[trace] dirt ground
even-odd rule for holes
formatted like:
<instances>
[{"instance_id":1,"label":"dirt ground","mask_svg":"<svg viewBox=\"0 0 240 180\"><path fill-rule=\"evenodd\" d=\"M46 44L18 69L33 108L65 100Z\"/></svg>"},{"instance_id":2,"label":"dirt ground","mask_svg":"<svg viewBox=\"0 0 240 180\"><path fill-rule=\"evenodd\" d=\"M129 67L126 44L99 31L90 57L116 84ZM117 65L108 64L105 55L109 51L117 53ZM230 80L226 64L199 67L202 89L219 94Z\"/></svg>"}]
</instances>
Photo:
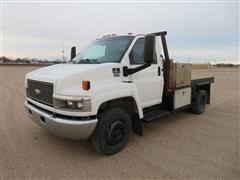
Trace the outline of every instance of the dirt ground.
<instances>
[{"instance_id":1,"label":"dirt ground","mask_svg":"<svg viewBox=\"0 0 240 180\"><path fill-rule=\"evenodd\" d=\"M24 80L24 75L28 72L39 67L29 66L0 66L1 86L0 90L1 100L1 130L1 142L0 146L1 156L1 179L18 179L22 178L35 179L41 179L46 178L57 179L61 178L66 179L145 179L153 178L158 179L174 178L181 179L211 179L215 178L232 179L240 179L239 148L239 99L240 95L239 86L239 69L227 69L193 70L193 78L201 77L214 76L215 80L212 90L211 105L207 107L205 113L201 115L196 115L186 112L180 112L144 125L144 137L133 135L132 136L128 145L122 152L112 156L104 156L97 153L93 150L89 141L74 141L56 137L32 122L27 116L23 105L25 97Z\"/></svg>"}]
</instances>

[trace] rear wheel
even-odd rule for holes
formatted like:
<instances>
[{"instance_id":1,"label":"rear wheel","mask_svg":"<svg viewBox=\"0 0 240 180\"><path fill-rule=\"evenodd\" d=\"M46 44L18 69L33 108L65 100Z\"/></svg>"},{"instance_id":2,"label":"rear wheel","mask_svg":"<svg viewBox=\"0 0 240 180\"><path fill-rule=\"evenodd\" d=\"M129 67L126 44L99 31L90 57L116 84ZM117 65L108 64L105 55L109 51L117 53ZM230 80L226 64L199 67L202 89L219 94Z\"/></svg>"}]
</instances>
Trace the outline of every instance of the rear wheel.
<instances>
[{"instance_id":1,"label":"rear wheel","mask_svg":"<svg viewBox=\"0 0 240 180\"><path fill-rule=\"evenodd\" d=\"M195 101L193 105L192 106L192 112L196 114L202 114L204 111L206 106L207 100L207 95L206 91L202 90L198 90L200 91L197 93L195 97Z\"/></svg>"},{"instance_id":2,"label":"rear wheel","mask_svg":"<svg viewBox=\"0 0 240 180\"><path fill-rule=\"evenodd\" d=\"M110 108L110 109L106 111L100 115L98 124L91 138L92 143L95 149L100 152L107 155L111 155L116 153L120 151L127 145L129 138L131 130L131 119L129 115L123 110L119 108Z\"/></svg>"}]
</instances>

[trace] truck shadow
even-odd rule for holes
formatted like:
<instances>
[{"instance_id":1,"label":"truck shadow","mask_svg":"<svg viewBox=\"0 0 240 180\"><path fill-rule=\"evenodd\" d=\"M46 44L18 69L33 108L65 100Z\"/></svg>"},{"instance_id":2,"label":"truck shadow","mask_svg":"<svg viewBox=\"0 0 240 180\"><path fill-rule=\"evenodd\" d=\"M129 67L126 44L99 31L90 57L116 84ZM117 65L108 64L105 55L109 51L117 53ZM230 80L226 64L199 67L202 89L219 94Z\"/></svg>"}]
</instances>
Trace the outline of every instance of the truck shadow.
<instances>
[{"instance_id":1,"label":"truck shadow","mask_svg":"<svg viewBox=\"0 0 240 180\"><path fill-rule=\"evenodd\" d=\"M135 134L132 134L131 139L130 137L129 143L125 149L128 151L128 147L135 146L137 141L137 145L143 141L149 141L152 137L161 136L159 137L164 136L164 132L165 134L168 129L174 130L174 128L178 129L183 127L190 121L192 121L192 117L193 115L187 111L182 111L184 112L178 112L169 116L164 117L150 122L143 122L143 135L142 137ZM63 148L68 150L63 153L67 153L69 152L75 156L76 158L79 157L88 159L88 157L92 157L90 159L105 157L108 157L95 151L93 147L92 146L90 139L86 140L72 140L54 136L48 132L46 132L46 136L52 140L56 142L54 145L64 146L66 148Z\"/></svg>"},{"instance_id":2,"label":"truck shadow","mask_svg":"<svg viewBox=\"0 0 240 180\"><path fill-rule=\"evenodd\" d=\"M184 111L176 112L176 113L163 117L159 119L154 120L150 122L143 122L143 138L149 134L156 134L154 133L160 134L160 136L163 131L160 130L164 130L177 127L177 128L182 127L184 127L185 123L187 123L190 121L192 121L193 115L193 114L188 111L190 110L186 110ZM156 129L156 132L155 131Z\"/></svg>"}]
</instances>

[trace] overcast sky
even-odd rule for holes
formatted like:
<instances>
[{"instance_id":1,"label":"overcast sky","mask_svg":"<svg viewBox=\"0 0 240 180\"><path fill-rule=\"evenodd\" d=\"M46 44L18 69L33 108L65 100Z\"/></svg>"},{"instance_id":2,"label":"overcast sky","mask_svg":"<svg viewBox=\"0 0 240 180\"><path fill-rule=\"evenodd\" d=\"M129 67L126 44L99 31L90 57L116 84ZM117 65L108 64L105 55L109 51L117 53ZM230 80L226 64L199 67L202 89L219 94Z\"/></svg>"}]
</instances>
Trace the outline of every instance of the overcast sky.
<instances>
[{"instance_id":1,"label":"overcast sky","mask_svg":"<svg viewBox=\"0 0 240 180\"><path fill-rule=\"evenodd\" d=\"M127 34L128 32L139 33L147 33L168 30L167 39L171 58L180 61L186 61L190 58L191 61L232 61L239 61L239 2L178 2L166 3L168 2L156 3L123 3L66 3L60 2L44 3L32 3L8 2L4 1L2 9L3 47L3 55L14 58L19 57L41 58L48 59L60 59L62 55L60 51L64 48L69 58L70 46L76 46L79 51L92 40L103 35L115 33L118 34Z\"/></svg>"}]
</instances>

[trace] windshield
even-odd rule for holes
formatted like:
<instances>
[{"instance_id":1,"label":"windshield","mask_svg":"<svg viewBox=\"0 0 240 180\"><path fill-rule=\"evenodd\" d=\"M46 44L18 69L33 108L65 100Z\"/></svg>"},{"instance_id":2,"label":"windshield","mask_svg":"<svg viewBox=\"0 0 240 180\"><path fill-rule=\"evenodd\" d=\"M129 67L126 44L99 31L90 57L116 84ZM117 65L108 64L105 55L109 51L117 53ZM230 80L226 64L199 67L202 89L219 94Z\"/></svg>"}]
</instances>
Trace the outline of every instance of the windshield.
<instances>
[{"instance_id":1,"label":"windshield","mask_svg":"<svg viewBox=\"0 0 240 180\"><path fill-rule=\"evenodd\" d=\"M119 63L133 39L135 37L131 36L115 36L113 37L107 37L95 40L86 48L75 57L72 61L72 63L107 63L112 62Z\"/></svg>"}]
</instances>

